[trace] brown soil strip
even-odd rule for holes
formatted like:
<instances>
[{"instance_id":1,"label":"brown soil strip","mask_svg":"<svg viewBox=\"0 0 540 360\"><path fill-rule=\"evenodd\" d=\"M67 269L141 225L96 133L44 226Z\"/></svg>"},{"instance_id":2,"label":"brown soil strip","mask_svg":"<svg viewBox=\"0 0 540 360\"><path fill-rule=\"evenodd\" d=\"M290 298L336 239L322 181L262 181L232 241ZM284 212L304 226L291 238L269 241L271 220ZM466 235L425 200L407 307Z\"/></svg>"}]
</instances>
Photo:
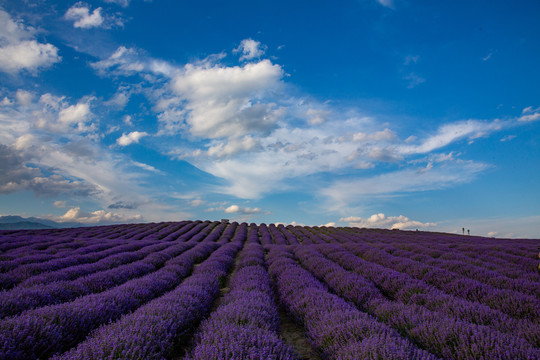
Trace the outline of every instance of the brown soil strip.
<instances>
[{"instance_id":1,"label":"brown soil strip","mask_svg":"<svg viewBox=\"0 0 540 360\"><path fill-rule=\"evenodd\" d=\"M318 353L314 351L309 342L304 335L304 328L290 318L286 311L280 307L279 316L280 314L281 330L281 335L287 344L293 348L299 360L321 360L323 359Z\"/></svg>"}]
</instances>

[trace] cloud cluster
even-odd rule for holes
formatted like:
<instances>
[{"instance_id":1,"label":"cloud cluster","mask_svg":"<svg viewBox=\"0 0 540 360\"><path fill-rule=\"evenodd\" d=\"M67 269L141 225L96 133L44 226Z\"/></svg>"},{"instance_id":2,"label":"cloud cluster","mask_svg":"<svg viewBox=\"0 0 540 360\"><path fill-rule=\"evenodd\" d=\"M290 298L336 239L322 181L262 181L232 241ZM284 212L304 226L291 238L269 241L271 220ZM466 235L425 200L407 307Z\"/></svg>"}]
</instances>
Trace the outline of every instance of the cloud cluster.
<instances>
[{"instance_id":1,"label":"cloud cluster","mask_svg":"<svg viewBox=\"0 0 540 360\"><path fill-rule=\"evenodd\" d=\"M0 8L0 38L0 71L12 74L15 74L23 70L36 73L38 69L46 68L60 61L61 57L58 54L58 48L51 44L47 43L41 43L34 39L35 35L35 30L31 28L25 27L23 23L12 19L9 14Z\"/></svg>"},{"instance_id":2,"label":"cloud cluster","mask_svg":"<svg viewBox=\"0 0 540 360\"><path fill-rule=\"evenodd\" d=\"M364 228L378 228L401 229L405 229L424 228L437 226L437 224L428 222L426 224L419 221L411 220L407 217L402 215L396 216L387 216L381 213L371 215L369 218L356 217L352 216L342 218L338 221L348 223L348 226Z\"/></svg>"},{"instance_id":3,"label":"cloud cluster","mask_svg":"<svg viewBox=\"0 0 540 360\"><path fill-rule=\"evenodd\" d=\"M435 152L461 140L471 141L534 118L536 109L525 109L521 119L487 121L473 119L444 124L434 131L402 137L388 124L354 110L344 108L293 94L284 82L285 73L282 67L264 58L266 47L253 39L244 39L233 52L241 55L240 64L234 65L224 61L227 53L221 53L181 66L175 66L149 57L139 50L120 47L109 57L92 65L101 76L139 76L149 89L146 94L153 103L160 128L155 138L162 140L160 145L163 153L188 162L200 169L225 181L225 185L213 187L212 191L248 199L258 198L269 192L308 187L317 188L320 195L341 206L361 201L367 197L398 195L418 191L438 189L472 180L489 165L459 159L459 153L446 157ZM310 176L328 172L349 175L323 184L314 184L305 180ZM385 166L385 171L366 176L361 171L375 169ZM409 56L404 62L411 65L418 61L418 56ZM121 138L125 144L132 143L125 133ZM382 5L391 7L394 3L386 0ZM178 138L187 140L179 143Z\"/></svg>"},{"instance_id":4,"label":"cloud cluster","mask_svg":"<svg viewBox=\"0 0 540 360\"><path fill-rule=\"evenodd\" d=\"M53 174L46 177L38 167L29 166L23 156L15 148L0 144L0 194L9 193L26 190L31 191L38 196L46 196L50 197L60 195L87 197L92 195L96 195L99 191L94 185L81 181L68 179L58 174Z\"/></svg>"},{"instance_id":5,"label":"cloud cluster","mask_svg":"<svg viewBox=\"0 0 540 360\"><path fill-rule=\"evenodd\" d=\"M99 210L91 212L86 212L80 209L80 207L75 207L70 209L62 216L55 219L56 221L61 222L79 222L85 224L91 224L122 223L126 223L139 221L139 222L143 219L141 215L124 215L111 212L108 212L104 210Z\"/></svg>"},{"instance_id":6,"label":"cloud cluster","mask_svg":"<svg viewBox=\"0 0 540 360\"><path fill-rule=\"evenodd\" d=\"M228 214L245 214L243 215L250 214L256 214L261 212L260 208L241 207L237 205L232 205L223 210Z\"/></svg>"}]
</instances>

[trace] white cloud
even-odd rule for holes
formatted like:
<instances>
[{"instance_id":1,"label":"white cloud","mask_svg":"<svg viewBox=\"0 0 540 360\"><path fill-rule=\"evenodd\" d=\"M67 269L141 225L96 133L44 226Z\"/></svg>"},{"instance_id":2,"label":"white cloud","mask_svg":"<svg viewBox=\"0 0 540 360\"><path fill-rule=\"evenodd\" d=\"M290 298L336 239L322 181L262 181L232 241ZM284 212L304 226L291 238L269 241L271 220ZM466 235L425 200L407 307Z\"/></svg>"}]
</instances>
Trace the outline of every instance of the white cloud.
<instances>
[{"instance_id":1,"label":"white cloud","mask_svg":"<svg viewBox=\"0 0 540 360\"><path fill-rule=\"evenodd\" d=\"M16 98L18 103L24 106L29 106L32 102L34 95L30 92L20 89L18 89L15 95L15 99Z\"/></svg>"},{"instance_id":2,"label":"white cloud","mask_svg":"<svg viewBox=\"0 0 540 360\"><path fill-rule=\"evenodd\" d=\"M404 64L404 65L408 65L417 63L419 61L420 57L419 55L408 55L405 57Z\"/></svg>"},{"instance_id":3,"label":"white cloud","mask_svg":"<svg viewBox=\"0 0 540 360\"><path fill-rule=\"evenodd\" d=\"M507 135L500 139L501 142L505 142L510 141L516 138L518 136L514 135Z\"/></svg>"},{"instance_id":4,"label":"white cloud","mask_svg":"<svg viewBox=\"0 0 540 360\"><path fill-rule=\"evenodd\" d=\"M62 216L56 219L59 222L78 222L86 224L111 223L122 223L138 221L142 221L142 216L138 214L136 215L126 215L109 212L104 210L100 210L94 211L89 213L81 210L80 207L75 207L70 209Z\"/></svg>"},{"instance_id":5,"label":"white cloud","mask_svg":"<svg viewBox=\"0 0 540 360\"><path fill-rule=\"evenodd\" d=\"M49 67L62 59L58 54L58 48L51 44L38 43L34 38L36 30L26 26L20 21L13 20L8 13L0 9L0 39L0 71L12 74L25 70L34 73L39 69Z\"/></svg>"},{"instance_id":6,"label":"white cloud","mask_svg":"<svg viewBox=\"0 0 540 360\"><path fill-rule=\"evenodd\" d=\"M124 133L121 137L116 140L117 144L121 146L125 146L129 145L133 143L138 143L141 138L148 135L148 133L144 132L135 131L128 134Z\"/></svg>"},{"instance_id":7,"label":"white cloud","mask_svg":"<svg viewBox=\"0 0 540 360\"><path fill-rule=\"evenodd\" d=\"M319 192L327 198L333 210L342 212L347 210L349 205L362 203L369 199L400 195L414 192L441 189L458 184L470 182L480 173L488 168L487 164L458 160L452 160L441 163L433 163L427 167L410 168L381 174L374 176L349 180L338 180Z\"/></svg>"},{"instance_id":8,"label":"white cloud","mask_svg":"<svg viewBox=\"0 0 540 360\"><path fill-rule=\"evenodd\" d=\"M318 125L323 123L326 122L331 112L327 110L317 109L311 109L311 108L306 111L306 114L308 118L308 123L311 125Z\"/></svg>"},{"instance_id":9,"label":"white cloud","mask_svg":"<svg viewBox=\"0 0 540 360\"><path fill-rule=\"evenodd\" d=\"M231 214L235 213L244 214L256 214L261 212L262 211L258 208L241 207L237 205L231 205L225 209L225 213Z\"/></svg>"},{"instance_id":10,"label":"white cloud","mask_svg":"<svg viewBox=\"0 0 540 360\"><path fill-rule=\"evenodd\" d=\"M377 213L379 214L374 214L368 218L356 217L352 216L341 218L339 222L347 222L349 226L355 227L378 228L403 229L434 227L438 224L429 222L423 223L419 221L410 220L409 218L402 215L396 216L391 216L387 217L384 213Z\"/></svg>"},{"instance_id":11,"label":"white cloud","mask_svg":"<svg viewBox=\"0 0 540 360\"><path fill-rule=\"evenodd\" d=\"M532 106L526 107L528 108L523 109L522 114L518 119L519 122L531 122L535 121L540 120L540 107L536 108L533 108Z\"/></svg>"},{"instance_id":12,"label":"white cloud","mask_svg":"<svg viewBox=\"0 0 540 360\"><path fill-rule=\"evenodd\" d=\"M129 101L130 97L130 93L129 92L124 90L120 90L109 100L105 102L104 101L104 105L117 107L117 108L121 109L125 108L125 107Z\"/></svg>"},{"instance_id":13,"label":"white cloud","mask_svg":"<svg viewBox=\"0 0 540 360\"><path fill-rule=\"evenodd\" d=\"M101 15L102 7L96 8L91 14L89 7L83 3L79 2L71 7L65 14L65 18L68 20L73 20L74 22L73 26L76 28L80 28L87 29L94 27L98 27L103 24L104 20L103 16Z\"/></svg>"},{"instance_id":14,"label":"white cloud","mask_svg":"<svg viewBox=\"0 0 540 360\"><path fill-rule=\"evenodd\" d=\"M239 47L233 50L234 53L241 53L240 61L249 60L263 56L266 50L266 46L257 41L250 39L243 39L240 44Z\"/></svg>"},{"instance_id":15,"label":"white cloud","mask_svg":"<svg viewBox=\"0 0 540 360\"><path fill-rule=\"evenodd\" d=\"M69 106L63 109L59 112L58 121L63 124L85 123L91 113L90 108L88 103L77 103L79 104Z\"/></svg>"},{"instance_id":16,"label":"white cloud","mask_svg":"<svg viewBox=\"0 0 540 360\"><path fill-rule=\"evenodd\" d=\"M66 207L66 201L54 201L53 205L58 208L62 208Z\"/></svg>"},{"instance_id":17,"label":"white cloud","mask_svg":"<svg viewBox=\"0 0 540 360\"><path fill-rule=\"evenodd\" d=\"M250 151L256 148L260 148L260 141L249 136L246 136L240 139L232 139L225 143L220 143L217 145L211 146L208 150L208 155L212 157L220 158L232 156L242 152Z\"/></svg>"},{"instance_id":18,"label":"white cloud","mask_svg":"<svg viewBox=\"0 0 540 360\"><path fill-rule=\"evenodd\" d=\"M272 64L269 60L262 60L256 63L249 63L242 66L228 67L206 63L199 65L187 64L184 70L173 79L172 86L175 92L186 101L185 108L187 112L186 122L192 135L205 138L240 137L255 132L266 132L275 127L279 114L279 110L275 103L263 101L266 92L276 90L279 86L283 72L280 66Z\"/></svg>"},{"instance_id":19,"label":"white cloud","mask_svg":"<svg viewBox=\"0 0 540 360\"><path fill-rule=\"evenodd\" d=\"M40 68L48 67L62 59L58 55L58 49L51 44L41 44L34 40L29 40L27 41L23 41L16 44L12 44L0 47L0 70L9 73L15 73L24 70L35 71Z\"/></svg>"},{"instance_id":20,"label":"white cloud","mask_svg":"<svg viewBox=\"0 0 540 360\"><path fill-rule=\"evenodd\" d=\"M394 0L377 0L378 3L383 6L389 8L393 9L394 7Z\"/></svg>"},{"instance_id":21,"label":"white cloud","mask_svg":"<svg viewBox=\"0 0 540 360\"><path fill-rule=\"evenodd\" d=\"M144 54L144 52L137 49L120 46L107 58L90 64L101 76L114 75L128 76L136 74L142 74L146 75L151 74L170 77L174 75L174 73L178 71L175 67L163 61L150 58ZM150 81L156 80L152 77L146 79Z\"/></svg>"},{"instance_id":22,"label":"white cloud","mask_svg":"<svg viewBox=\"0 0 540 360\"><path fill-rule=\"evenodd\" d=\"M407 80L408 84L407 87L411 89L425 82L426 80L415 73L413 72L412 72L402 78L405 80Z\"/></svg>"},{"instance_id":23,"label":"white cloud","mask_svg":"<svg viewBox=\"0 0 540 360\"><path fill-rule=\"evenodd\" d=\"M189 203L191 206L196 207L203 205L206 202L200 199L193 199L195 200L191 200Z\"/></svg>"},{"instance_id":24,"label":"white cloud","mask_svg":"<svg viewBox=\"0 0 540 360\"><path fill-rule=\"evenodd\" d=\"M442 125L435 134L430 136L425 139L418 145L404 145L397 148L398 152L404 155L428 153L434 150L438 149L456 141L466 138L473 139L486 135L494 131L500 130L508 124L496 120L491 122L474 120L468 120Z\"/></svg>"},{"instance_id":25,"label":"white cloud","mask_svg":"<svg viewBox=\"0 0 540 360\"><path fill-rule=\"evenodd\" d=\"M113 3L118 5L124 7L124 8L129 6L131 0L103 0L107 3Z\"/></svg>"}]
</instances>

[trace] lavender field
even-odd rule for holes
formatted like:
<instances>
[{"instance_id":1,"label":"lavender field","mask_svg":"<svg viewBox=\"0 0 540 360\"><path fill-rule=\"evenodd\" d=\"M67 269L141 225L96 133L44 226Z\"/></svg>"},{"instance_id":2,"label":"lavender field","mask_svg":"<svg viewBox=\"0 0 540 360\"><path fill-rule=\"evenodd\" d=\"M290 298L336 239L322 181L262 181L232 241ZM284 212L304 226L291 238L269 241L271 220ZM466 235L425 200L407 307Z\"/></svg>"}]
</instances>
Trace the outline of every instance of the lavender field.
<instances>
[{"instance_id":1,"label":"lavender field","mask_svg":"<svg viewBox=\"0 0 540 360\"><path fill-rule=\"evenodd\" d=\"M68 229L1 231L0 239L0 359L391 359L540 359L540 274L538 270L538 239L496 239L426 232L349 228L311 227L200 221L178 222L119 225Z\"/></svg>"}]
</instances>

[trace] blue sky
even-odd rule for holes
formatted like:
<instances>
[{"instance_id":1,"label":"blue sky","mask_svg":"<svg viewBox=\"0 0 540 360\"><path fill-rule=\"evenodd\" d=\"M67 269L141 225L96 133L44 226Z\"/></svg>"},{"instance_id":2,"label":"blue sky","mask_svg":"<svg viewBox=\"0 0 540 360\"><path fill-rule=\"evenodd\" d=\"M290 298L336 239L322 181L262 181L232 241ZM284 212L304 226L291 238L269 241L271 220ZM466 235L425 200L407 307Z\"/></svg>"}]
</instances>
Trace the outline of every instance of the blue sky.
<instances>
[{"instance_id":1,"label":"blue sky","mask_svg":"<svg viewBox=\"0 0 540 360\"><path fill-rule=\"evenodd\" d=\"M228 218L236 221L418 229L455 232L470 228L472 234L517 237L540 237L540 37L540 2L466 1L439 2L406 0L181 2L169 0L19 1L0 2L0 213L96 224L119 222Z\"/></svg>"}]
</instances>

